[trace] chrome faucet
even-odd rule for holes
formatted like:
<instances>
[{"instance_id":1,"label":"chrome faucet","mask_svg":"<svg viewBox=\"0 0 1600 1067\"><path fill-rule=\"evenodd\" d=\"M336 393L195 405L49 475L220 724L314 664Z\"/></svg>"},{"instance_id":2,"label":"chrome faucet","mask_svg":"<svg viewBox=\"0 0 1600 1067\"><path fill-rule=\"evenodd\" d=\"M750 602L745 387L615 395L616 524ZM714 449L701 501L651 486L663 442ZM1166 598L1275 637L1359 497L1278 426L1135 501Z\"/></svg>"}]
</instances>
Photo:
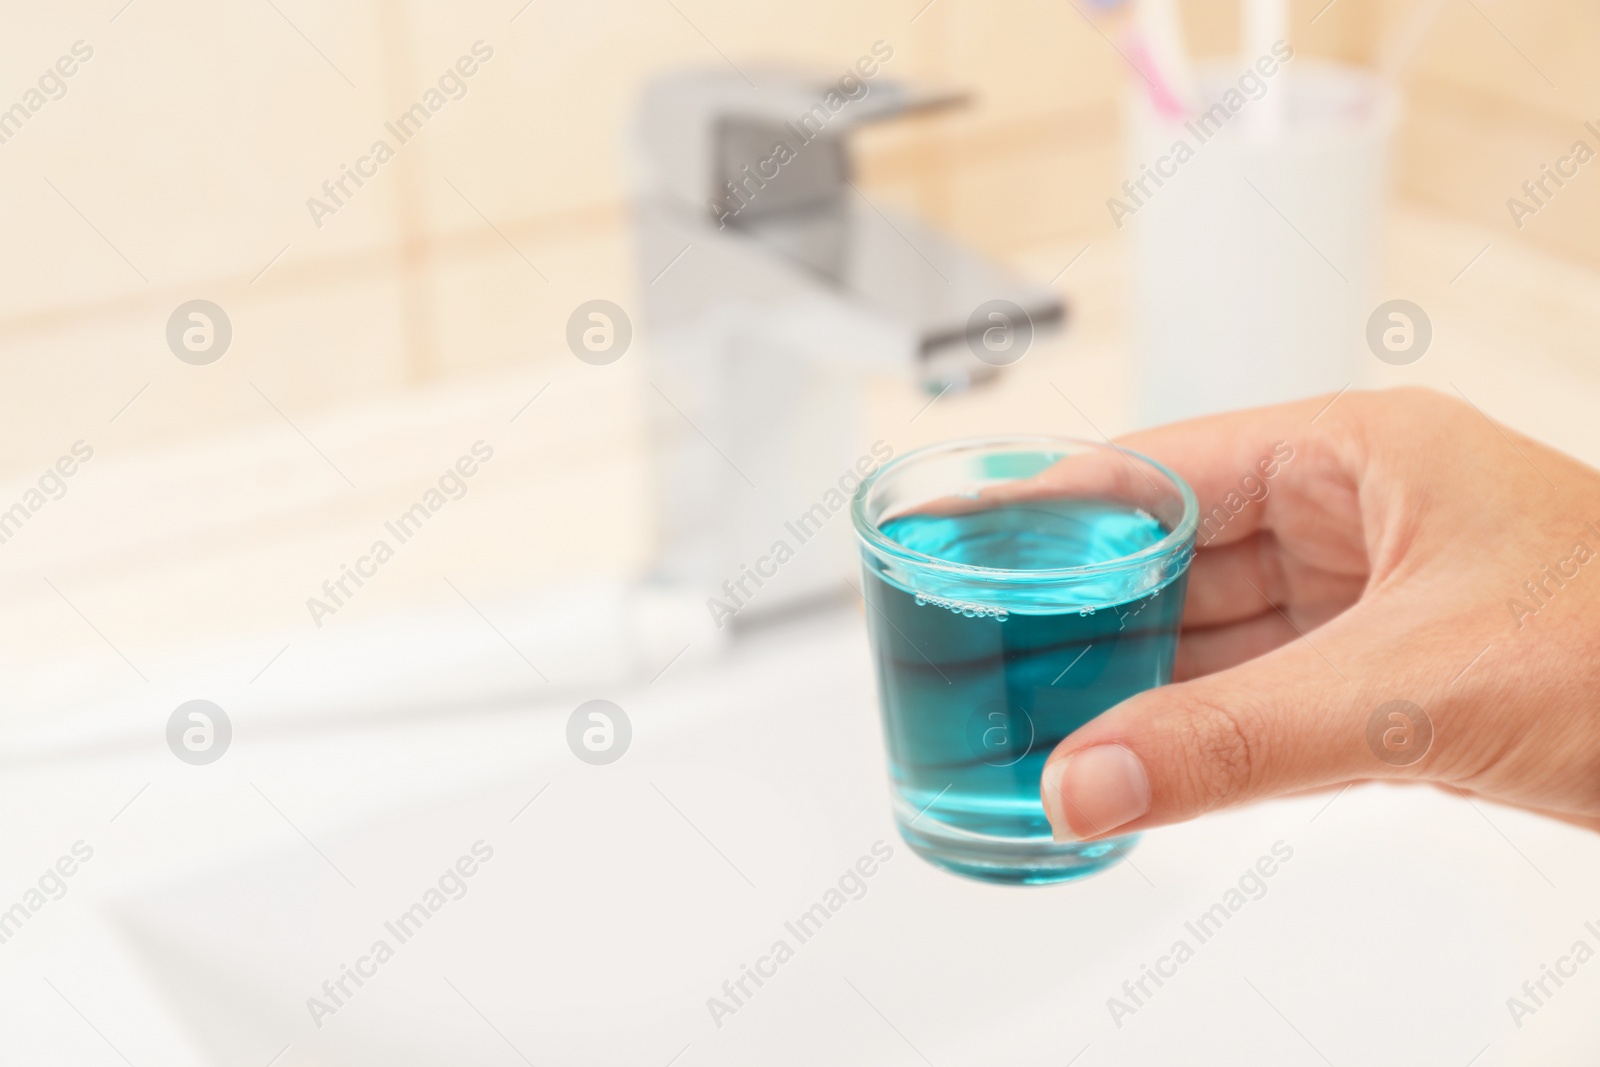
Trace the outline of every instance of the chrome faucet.
<instances>
[{"instance_id":1,"label":"chrome faucet","mask_svg":"<svg viewBox=\"0 0 1600 1067\"><path fill-rule=\"evenodd\" d=\"M675 72L646 85L633 126L634 184L643 335L649 360L651 437L660 550L657 581L704 590L713 615L716 600L733 607L740 620L849 591L841 579L853 573L849 509L828 507L844 496L869 449L858 445L861 395L872 373L898 374L933 393L968 386L998 373L996 365L977 356L990 321L974 313L990 300L1009 301L1040 331L1060 325L1065 307L1052 291L1020 282L925 224L874 204L853 184L848 134L866 124L963 103L960 94L918 91L882 77L826 79L789 71L749 69L755 87L726 69ZM819 516L818 503L829 516L824 528L798 545L785 526L801 514ZM765 559L759 586L738 579Z\"/></svg>"}]
</instances>

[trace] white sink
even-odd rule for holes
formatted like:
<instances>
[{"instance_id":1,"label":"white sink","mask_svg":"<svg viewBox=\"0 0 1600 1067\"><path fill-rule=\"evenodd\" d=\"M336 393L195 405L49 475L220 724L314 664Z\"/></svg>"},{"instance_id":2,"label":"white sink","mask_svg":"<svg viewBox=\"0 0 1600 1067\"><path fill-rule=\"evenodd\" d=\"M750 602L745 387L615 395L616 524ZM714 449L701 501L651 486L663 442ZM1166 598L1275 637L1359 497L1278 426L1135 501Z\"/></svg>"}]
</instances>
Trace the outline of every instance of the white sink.
<instances>
[{"instance_id":1,"label":"white sink","mask_svg":"<svg viewBox=\"0 0 1600 1067\"><path fill-rule=\"evenodd\" d=\"M351 808L388 813L312 824L248 858L120 895L109 911L205 1062L262 1064L288 1046L278 1064L833 1064L1152 1063L1369 1064L1562 1062L1600 1042L1600 1019L1589 1009L1600 974L1581 974L1518 1029L1505 1001L1578 938L1600 941L1565 918L1586 908L1579 889L1600 879L1600 838L1538 818L1421 789L1371 787L1265 805L1149 834L1126 863L1075 885L1007 889L961 880L921 862L893 834L865 631L857 614L840 612L752 635L716 667L670 672L653 684L610 694L634 723L633 747L612 766L584 765L564 745L569 704L433 719L390 736L294 740L297 748L345 746L298 794L280 781L273 802L286 811L315 812L329 774L362 778L359 763L432 766L432 782L413 788L401 774ZM480 839L494 855L405 943L386 927ZM881 840L893 854L804 942L789 927ZM395 953L316 1026L308 1003L382 939ZM1203 943L1192 928L1277 842L1281 861L1259 897L1210 922ZM771 975L734 1003L722 989L783 940L793 955L760 964ZM1170 975L1135 999L1123 987L1157 964ZM1164 960L1183 939L1193 958Z\"/></svg>"}]
</instances>

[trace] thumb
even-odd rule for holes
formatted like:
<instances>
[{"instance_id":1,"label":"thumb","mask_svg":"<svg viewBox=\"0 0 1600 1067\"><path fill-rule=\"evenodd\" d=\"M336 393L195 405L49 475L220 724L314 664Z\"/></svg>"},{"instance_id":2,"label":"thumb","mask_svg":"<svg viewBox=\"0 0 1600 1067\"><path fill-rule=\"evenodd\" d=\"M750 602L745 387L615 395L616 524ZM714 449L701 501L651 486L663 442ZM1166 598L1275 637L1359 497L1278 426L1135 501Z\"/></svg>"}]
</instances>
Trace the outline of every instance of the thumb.
<instances>
[{"instance_id":1,"label":"thumb","mask_svg":"<svg viewBox=\"0 0 1600 1067\"><path fill-rule=\"evenodd\" d=\"M1413 705L1400 704L1380 718L1380 727L1389 726L1388 715L1401 715L1383 742L1368 741L1376 708L1315 649L1302 640L1226 671L1140 693L1100 715L1065 739L1049 757L1041 777L1041 798L1057 840L1084 840L1181 821L1210 811L1287 793L1373 777L1417 777L1409 767L1428 751L1432 727Z\"/></svg>"}]
</instances>

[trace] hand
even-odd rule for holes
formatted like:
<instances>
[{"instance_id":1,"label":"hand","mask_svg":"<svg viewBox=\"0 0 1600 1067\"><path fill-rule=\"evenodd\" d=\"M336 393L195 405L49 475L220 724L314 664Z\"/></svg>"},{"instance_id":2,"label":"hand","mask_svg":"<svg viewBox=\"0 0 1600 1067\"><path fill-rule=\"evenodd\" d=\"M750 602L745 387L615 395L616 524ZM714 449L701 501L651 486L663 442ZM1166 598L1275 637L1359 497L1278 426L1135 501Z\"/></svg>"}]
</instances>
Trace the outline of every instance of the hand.
<instances>
[{"instance_id":1,"label":"hand","mask_svg":"<svg viewBox=\"0 0 1600 1067\"><path fill-rule=\"evenodd\" d=\"M1187 422L1129 436L1118 443L1164 463L1189 482L1200 500L1201 518L1173 684L1137 695L1084 725L1055 749L1042 775L1041 794L1057 838L1082 840L1157 826L1268 797L1374 778L1431 782L1600 830L1600 472L1489 421L1472 406L1423 389L1328 397Z\"/></svg>"}]
</instances>

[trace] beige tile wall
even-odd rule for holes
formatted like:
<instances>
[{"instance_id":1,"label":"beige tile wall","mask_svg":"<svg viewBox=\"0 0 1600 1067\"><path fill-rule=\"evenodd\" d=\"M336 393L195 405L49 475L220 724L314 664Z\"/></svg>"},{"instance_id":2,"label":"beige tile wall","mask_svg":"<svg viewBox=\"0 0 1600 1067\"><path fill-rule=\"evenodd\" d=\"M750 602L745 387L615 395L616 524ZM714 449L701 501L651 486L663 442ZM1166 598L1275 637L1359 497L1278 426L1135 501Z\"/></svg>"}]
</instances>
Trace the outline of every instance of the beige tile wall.
<instances>
[{"instance_id":1,"label":"beige tile wall","mask_svg":"<svg viewBox=\"0 0 1600 1067\"><path fill-rule=\"evenodd\" d=\"M18 99L78 39L95 54L0 152L0 374L0 472L26 469L51 442L107 419L148 383L118 430L131 446L279 419L262 394L293 418L376 394L559 353L566 314L580 301L603 295L629 303L634 269L628 233L624 127L642 78L664 66L798 60L840 70L881 37L896 49L887 76L941 81L974 92L965 112L879 129L861 136L862 184L874 198L916 209L997 257L1108 231L1103 199L1120 178L1119 103L1127 80L1123 62L1089 22L1060 0L874 0L850 4L735 4L722 0L473 0L464 3L280 0L221 5L200 0L100 0L88 5L36 5L11 18L0 43L0 107ZM1413 102L1396 150L1402 195L1590 263L1598 262L1600 162L1517 233L1503 201L1600 115L1600 75L1589 60L1600 14L1579 0L1464 0L1447 5L1407 75ZM480 39L495 51L448 104L334 215L314 225L305 203ZM1413 6L1390 0L1296 0L1293 26L1301 50L1364 62ZM173 306L195 296L219 301L235 321L234 350L210 368L181 365L165 350L162 327ZM1189 0L1184 17L1197 54L1227 54L1237 29L1233 3Z\"/></svg>"},{"instance_id":2,"label":"beige tile wall","mask_svg":"<svg viewBox=\"0 0 1600 1067\"><path fill-rule=\"evenodd\" d=\"M1542 164L1554 164L1579 138L1600 153L1600 137L1584 128L1587 121L1600 126L1600 78L1589 43L1600 37L1600 11L1594 5L1561 0L1519 4L1502 2L1449 5L1419 55L1412 86L1412 117L1398 145L1398 183L1401 194L1494 227L1508 239L1524 240L1588 264L1600 263L1600 165L1590 164L1520 228L1514 224L1506 199L1521 195L1522 182L1538 177Z\"/></svg>"}]
</instances>

